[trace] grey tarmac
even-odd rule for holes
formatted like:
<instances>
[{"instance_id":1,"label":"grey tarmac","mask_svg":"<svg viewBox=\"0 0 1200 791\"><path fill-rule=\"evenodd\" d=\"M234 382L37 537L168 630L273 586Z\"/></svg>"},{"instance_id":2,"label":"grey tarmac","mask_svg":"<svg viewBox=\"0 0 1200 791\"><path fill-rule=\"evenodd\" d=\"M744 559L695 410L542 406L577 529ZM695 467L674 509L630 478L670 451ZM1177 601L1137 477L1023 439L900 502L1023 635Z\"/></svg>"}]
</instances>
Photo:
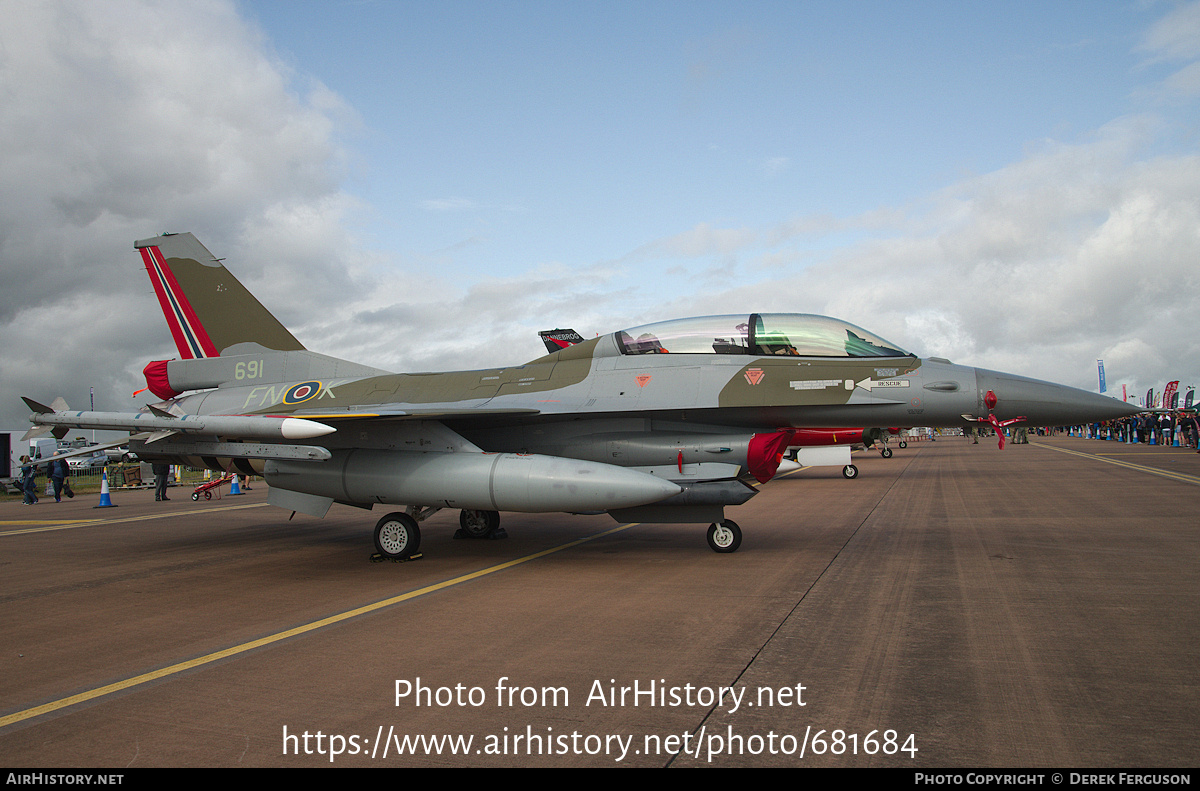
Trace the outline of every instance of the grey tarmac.
<instances>
[{"instance_id":1,"label":"grey tarmac","mask_svg":"<svg viewBox=\"0 0 1200 791\"><path fill-rule=\"evenodd\" d=\"M610 517L505 513L506 541L453 540L458 513L444 510L422 523L421 560L370 563L372 513L337 505L324 521L268 507L262 485L242 497L192 503L185 490L172 489L170 503L154 503L149 492L112 492L119 509L93 509L89 498L27 507L0 503L0 762L8 767L285 766L614 766L1188 767L1200 757L1200 601L1200 455L1179 449L1057 438L997 450L994 442L949 438L912 444L886 461L870 451L854 455L861 476L846 481L835 468L807 468L767 483L758 497L728 513L745 531L740 552L716 555L697 539L704 525L614 525ZM450 743L402 741L416 736L472 738L467 754L452 754ZM428 748L398 757L399 744Z\"/></svg>"}]
</instances>

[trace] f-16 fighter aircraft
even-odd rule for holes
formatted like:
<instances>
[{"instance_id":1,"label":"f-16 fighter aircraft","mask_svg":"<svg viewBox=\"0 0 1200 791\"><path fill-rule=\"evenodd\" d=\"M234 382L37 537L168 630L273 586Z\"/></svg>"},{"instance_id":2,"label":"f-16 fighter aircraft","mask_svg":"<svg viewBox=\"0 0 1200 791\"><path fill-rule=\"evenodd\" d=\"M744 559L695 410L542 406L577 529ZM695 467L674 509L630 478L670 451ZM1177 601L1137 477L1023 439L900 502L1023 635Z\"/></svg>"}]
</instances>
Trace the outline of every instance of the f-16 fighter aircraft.
<instances>
[{"instance_id":1,"label":"f-16 fighter aircraft","mask_svg":"<svg viewBox=\"0 0 1200 791\"><path fill-rule=\"evenodd\" d=\"M1138 411L1117 400L1060 385L918 357L863 329L838 319L806 314L745 314L692 318L645 325L575 343L515 367L436 373L392 373L307 351L192 234L170 234L136 242L179 351L180 360L150 362L145 371L148 387L161 400L138 413L73 412L29 401L35 426L130 430L129 449L139 457L265 476L270 504L322 518L334 502L370 509L377 504L406 506L381 518L373 530L376 549L385 556L404 559L419 549L421 520L439 508L459 508L463 533L483 538L498 530L500 511L607 513L619 522L708 523L708 544L717 552L736 551L742 530L723 512L757 493L749 481L770 481L797 427L922 425L967 427L981 420L1020 420L1029 425L1069 424L1108 419Z\"/></svg>"}]
</instances>

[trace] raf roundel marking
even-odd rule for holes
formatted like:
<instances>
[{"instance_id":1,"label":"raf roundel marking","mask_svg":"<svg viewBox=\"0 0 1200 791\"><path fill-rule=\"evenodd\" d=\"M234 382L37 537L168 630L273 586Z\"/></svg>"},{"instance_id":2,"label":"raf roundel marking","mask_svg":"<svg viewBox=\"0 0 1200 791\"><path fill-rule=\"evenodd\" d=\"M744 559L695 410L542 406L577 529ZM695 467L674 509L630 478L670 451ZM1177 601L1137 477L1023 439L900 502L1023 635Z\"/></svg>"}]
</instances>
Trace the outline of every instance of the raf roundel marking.
<instances>
[{"instance_id":1,"label":"raf roundel marking","mask_svg":"<svg viewBox=\"0 0 1200 791\"><path fill-rule=\"evenodd\" d=\"M315 380L298 384L288 389L283 398L283 403L289 405L297 404L305 402L317 396L321 389L321 382Z\"/></svg>"}]
</instances>

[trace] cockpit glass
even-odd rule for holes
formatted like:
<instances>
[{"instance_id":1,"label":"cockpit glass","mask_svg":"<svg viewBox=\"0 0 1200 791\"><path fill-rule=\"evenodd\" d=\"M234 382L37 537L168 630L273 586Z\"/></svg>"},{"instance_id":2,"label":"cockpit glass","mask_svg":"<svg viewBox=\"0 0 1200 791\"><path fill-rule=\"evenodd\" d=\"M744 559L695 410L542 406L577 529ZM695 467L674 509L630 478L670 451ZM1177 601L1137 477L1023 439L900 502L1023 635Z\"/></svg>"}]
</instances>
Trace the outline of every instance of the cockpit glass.
<instances>
[{"instance_id":1,"label":"cockpit glass","mask_svg":"<svg viewBox=\"0 0 1200 791\"><path fill-rule=\"evenodd\" d=\"M645 325L616 333L617 345L625 355L665 353L840 357L894 357L911 355L897 346L855 325L833 318L811 314L743 314L738 315L691 318Z\"/></svg>"},{"instance_id":2,"label":"cockpit glass","mask_svg":"<svg viewBox=\"0 0 1200 791\"><path fill-rule=\"evenodd\" d=\"M748 316L716 316L682 319L637 327L617 333L618 344L624 354L672 353L737 354L748 354Z\"/></svg>"}]
</instances>

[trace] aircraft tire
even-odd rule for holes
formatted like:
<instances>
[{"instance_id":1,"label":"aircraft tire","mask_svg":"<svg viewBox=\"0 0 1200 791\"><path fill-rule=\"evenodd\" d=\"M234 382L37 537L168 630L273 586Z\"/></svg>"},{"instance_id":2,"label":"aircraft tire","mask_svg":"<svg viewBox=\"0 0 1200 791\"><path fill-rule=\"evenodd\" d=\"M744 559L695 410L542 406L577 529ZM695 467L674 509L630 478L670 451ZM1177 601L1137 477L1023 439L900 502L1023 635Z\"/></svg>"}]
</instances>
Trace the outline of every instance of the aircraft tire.
<instances>
[{"instance_id":1,"label":"aircraft tire","mask_svg":"<svg viewBox=\"0 0 1200 791\"><path fill-rule=\"evenodd\" d=\"M742 532L736 522L727 519L719 523L710 524L707 534L707 540L710 547L715 553L733 553L739 548L742 538Z\"/></svg>"},{"instance_id":2,"label":"aircraft tire","mask_svg":"<svg viewBox=\"0 0 1200 791\"><path fill-rule=\"evenodd\" d=\"M881 452L881 456L886 459L892 457L893 453L890 448L884 448Z\"/></svg>"},{"instance_id":3,"label":"aircraft tire","mask_svg":"<svg viewBox=\"0 0 1200 791\"><path fill-rule=\"evenodd\" d=\"M898 447L902 449L903 449L907 448L907 442L902 440L898 443Z\"/></svg>"},{"instance_id":4,"label":"aircraft tire","mask_svg":"<svg viewBox=\"0 0 1200 791\"><path fill-rule=\"evenodd\" d=\"M416 553L420 544L420 531L417 522L407 514L400 512L393 512L381 518L374 528L374 542L377 552L384 557L395 560L405 559Z\"/></svg>"},{"instance_id":5,"label":"aircraft tire","mask_svg":"<svg viewBox=\"0 0 1200 791\"><path fill-rule=\"evenodd\" d=\"M856 479L860 471L854 464L843 466L842 473L843 477L847 479Z\"/></svg>"},{"instance_id":6,"label":"aircraft tire","mask_svg":"<svg viewBox=\"0 0 1200 791\"><path fill-rule=\"evenodd\" d=\"M464 509L460 511L460 526L463 532L467 537L475 539L488 539L500 524L500 516L498 512L494 511Z\"/></svg>"}]
</instances>

